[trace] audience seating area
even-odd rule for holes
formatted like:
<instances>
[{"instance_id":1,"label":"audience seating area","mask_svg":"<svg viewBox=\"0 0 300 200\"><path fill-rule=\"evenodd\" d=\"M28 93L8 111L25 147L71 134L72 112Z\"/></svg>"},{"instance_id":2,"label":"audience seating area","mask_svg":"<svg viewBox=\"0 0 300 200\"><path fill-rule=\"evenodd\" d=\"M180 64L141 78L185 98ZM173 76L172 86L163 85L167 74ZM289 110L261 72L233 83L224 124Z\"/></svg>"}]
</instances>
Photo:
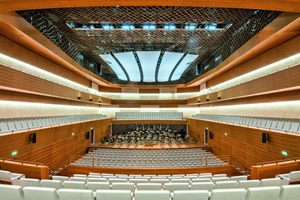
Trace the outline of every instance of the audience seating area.
<instances>
[{"instance_id":1,"label":"audience seating area","mask_svg":"<svg viewBox=\"0 0 300 200\"><path fill-rule=\"evenodd\" d=\"M300 170L298 171L290 171L292 172L285 174L281 174L277 176L279 177L284 180L285 180L289 183L300 183Z\"/></svg>"},{"instance_id":2,"label":"audience seating area","mask_svg":"<svg viewBox=\"0 0 300 200\"><path fill-rule=\"evenodd\" d=\"M265 129L271 130L288 132L293 133L300 133L300 123L299 119L295 119L275 118L253 117L241 116L219 115L197 114L192 116L192 118L200 119L204 120L221 122L247 126Z\"/></svg>"},{"instance_id":3,"label":"audience seating area","mask_svg":"<svg viewBox=\"0 0 300 200\"><path fill-rule=\"evenodd\" d=\"M223 166L228 164L221 160L210 152L206 152L206 151L200 148L182 149L161 149L157 150L123 149L119 149L99 148L91 152L90 152L84 156L80 159L71 164L73 165L82 166L93 166L115 168L187 168L209 166Z\"/></svg>"},{"instance_id":4,"label":"audience seating area","mask_svg":"<svg viewBox=\"0 0 300 200\"><path fill-rule=\"evenodd\" d=\"M116 120L182 120L183 118L183 113L181 112L117 112L115 116Z\"/></svg>"},{"instance_id":5,"label":"audience seating area","mask_svg":"<svg viewBox=\"0 0 300 200\"><path fill-rule=\"evenodd\" d=\"M22 174L16 173L12 173L9 171L4 170L0 170L0 182L4 182L13 183L19 179L19 178L24 177L26 177Z\"/></svg>"},{"instance_id":6,"label":"audience seating area","mask_svg":"<svg viewBox=\"0 0 300 200\"><path fill-rule=\"evenodd\" d=\"M44 117L22 118L16 118L4 119L0 119L0 133L6 133L26 130L39 128L65 124L72 123L101 119L106 118L106 116L101 114L92 114L88 115L79 115L57 116Z\"/></svg>"},{"instance_id":7,"label":"audience seating area","mask_svg":"<svg viewBox=\"0 0 300 200\"><path fill-rule=\"evenodd\" d=\"M11 200L83 200L151 200L155 199L164 200L295 200L299 199L300 189L300 184L290 185L283 185L284 182L278 182L279 178L257 180L247 180L247 176L237 176L227 177L226 174L216 174L212 175L211 173L197 174L154 175L103 174L91 173L89 175L81 174L75 174L71 177L63 176L53 176L51 180L44 180L21 178L22 181L17 185L10 185L0 184L0 199ZM249 181L255 181L255 184L244 184ZM268 182L268 185L263 185L264 182ZM150 181L155 179L155 183Z\"/></svg>"}]
</instances>

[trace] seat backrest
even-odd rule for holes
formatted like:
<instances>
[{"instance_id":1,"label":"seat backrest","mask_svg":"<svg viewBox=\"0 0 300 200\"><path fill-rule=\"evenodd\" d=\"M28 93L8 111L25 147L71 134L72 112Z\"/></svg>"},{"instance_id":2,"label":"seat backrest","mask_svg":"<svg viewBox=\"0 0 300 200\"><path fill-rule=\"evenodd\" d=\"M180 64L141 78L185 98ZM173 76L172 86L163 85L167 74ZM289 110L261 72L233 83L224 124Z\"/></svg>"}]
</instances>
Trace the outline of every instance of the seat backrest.
<instances>
[{"instance_id":1,"label":"seat backrest","mask_svg":"<svg viewBox=\"0 0 300 200\"><path fill-rule=\"evenodd\" d=\"M173 198L173 200L208 200L209 196L209 192L204 190L177 190L179 191L174 191Z\"/></svg>"},{"instance_id":2,"label":"seat backrest","mask_svg":"<svg viewBox=\"0 0 300 200\"><path fill-rule=\"evenodd\" d=\"M166 190L136 190L135 195L135 200L165 200L169 200L170 192Z\"/></svg>"},{"instance_id":3,"label":"seat backrest","mask_svg":"<svg viewBox=\"0 0 300 200\"><path fill-rule=\"evenodd\" d=\"M77 181L63 181L63 187L69 189L86 189L85 182Z\"/></svg>"},{"instance_id":4,"label":"seat backrest","mask_svg":"<svg viewBox=\"0 0 300 200\"><path fill-rule=\"evenodd\" d=\"M95 191L98 190L108 190L110 189L110 185L109 182L87 182L87 189Z\"/></svg>"},{"instance_id":5,"label":"seat backrest","mask_svg":"<svg viewBox=\"0 0 300 200\"><path fill-rule=\"evenodd\" d=\"M7 200L23 200L24 198L23 191L21 186L13 185L0 184L0 199Z\"/></svg>"},{"instance_id":6,"label":"seat backrest","mask_svg":"<svg viewBox=\"0 0 300 200\"><path fill-rule=\"evenodd\" d=\"M135 188L135 184L133 183L117 182L113 182L111 185L111 189L114 190L131 190L129 191L134 192Z\"/></svg>"},{"instance_id":7,"label":"seat backrest","mask_svg":"<svg viewBox=\"0 0 300 200\"><path fill-rule=\"evenodd\" d=\"M223 181L219 182L216 182L214 188L215 189L230 189L237 188L238 186L237 181Z\"/></svg>"},{"instance_id":8,"label":"seat backrest","mask_svg":"<svg viewBox=\"0 0 300 200\"><path fill-rule=\"evenodd\" d=\"M109 178L108 180L111 185L113 182L127 182L127 179L115 178Z\"/></svg>"},{"instance_id":9,"label":"seat backrest","mask_svg":"<svg viewBox=\"0 0 300 200\"><path fill-rule=\"evenodd\" d=\"M281 186L280 200L297 200L299 199L300 189L300 185L298 184L294 184L296 185L287 185Z\"/></svg>"},{"instance_id":10,"label":"seat backrest","mask_svg":"<svg viewBox=\"0 0 300 200\"><path fill-rule=\"evenodd\" d=\"M245 200L246 198L247 190L241 188L237 188L235 189L216 189L212 190L210 198L210 200Z\"/></svg>"},{"instance_id":11,"label":"seat backrest","mask_svg":"<svg viewBox=\"0 0 300 200\"><path fill-rule=\"evenodd\" d=\"M165 183L164 186L164 190L168 190L168 191L172 192L176 190L189 190L189 183Z\"/></svg>"},{"instance_id":12,"label":"seat backrest","mask_svg":"<svg viewBox=\"0 0 300 200\"><path fill-rule=\"evenodd\" d=\"M248 179L247 175L240 175L238 176L232 176L231 175L230 180L238 181L243 180L247 180Z\"/></svg>"},{"instance_id":13,"label":"seat backrest","mask_svg":"<svg viewBox=\"0 0 300 200\"><path fill-rule=\"evenodd\" d=\"M93 192L92 190L74 189L59 189L57 192L60 200L90 200L94 200Z\"/></svg>"},{"instance_id":14,"label":"seat backrest","mask_svg":"<svg viewBox=\"0 0 300 200\"><path fill-rule=\"evenodd\" d=\"M160 183L164 184L165 183L169 183L170 182L168 178L152 178L151 177L150 182L155 183Z\"/></svg>"},{"instance_id":15,"label":"seat backrest","mask_svg":"<svg viewBox=\"0 0 300 200\"><path fill-rule=\"evenodd\" d=\"M160 183L137 183L137 187L136 185L137 190L161 190L162 188L162 184Z\"/></svg>"},{"instance_id":16,"label":"seat backrest","mask_svg":"<svg viewBox=\"0 0 300 200\"><path fill-rule=\"evenodd\" d=\"M190 180L192 181L190 182L211 182L211 179L209 178L195 178Z\"/></svg>"},{"instance_id":17,"label":"seat backrest","mask_svg":"<svg viewBox=\"0 0 300 200\"><path fill-rule=\"evenodd\" d=\"M278 186L271 186L267 187L267 186L265 187L258 187L248 188L247 193L247 200L275 200L279 199L281 188Z\"/></svg>"},{"instance_id":18,"label":"seat backrest","mask_svg":"<svg viewBox=\"0 0 300 200\"><path fill-rule=\"evenodd\" d=\"M3 170L0 170L0 181L9 182L11 182L11 172Z\"/></svg>"},{"instance_id":19,"label":"seat backrest","mask_svg":"<svg viewBox=\"0 0 300 200\"><path fill-rule=\"evenodd\" d=\"M178 182L183 183L184 182L185 183L189 183L190 181L190 179L186 178L180 178L176 179L171 179L170 181L174 183Z\"/></svg>"},{"instance_id":20,"label":"seat backrest","mask_svg":"<svg viewBox=\"0 0 300 200\"><path fill-rule=\"evenodd\" d=\"M247 189L251 187L259 187L260 185L260 180L241 180L239 181L238 182L238 187L241 188Z\"/></svg>"},{"instance_id":21,"label":"seat backrest","mask_svg":"<svg viewBox=\"0 0 300 200\"><path fill-rule=\"evenodd\" d=\"M58 180L65 181L69 180L69 177L65 176L60 176L54 175L53 177L52 175L52 180Z\"/></svg>"},{"instance_id":22,"label":"seat backrest","mask_svg":"<svg viewBox=\"0 0 300 200\"><path fill-rule=\"evenodd\" d=\"M215 182L225 181L229 181L231 179L228 177L212 177L212 182L216 183Z\"/></svg>"},{"instance_id":23,"label":"seat backrest","mask_svg":"<svg viewBox=\"0 0 300 200\"><path fill-rule=\"evenodd\" d=\"M212 191L212 190L214 187L214 183L212 182L192 182L191 184L191 188L189 189L194 190L205 190Z\"/></svg>"},{"instance_id":24,"label":"seat backrest","mask_svg":"<svg viewBox=\"0 0 300 200\"><path fill-rule=\"evenodd\" d=\"M85 177L70 177L69 180L71 181L75 181L86 182L87 180L87 178Z\"/></svg>"},{"instance_id":25,"label":"seat backrest","mask_svg":"<svg viewBox=\"0 0 300 200\"><path fill-rule=\"evenodd\" d=\"M19 181L20 186L24 187L29 186L38 187L42 186L40 185L40 181L39 179L27 178L21 178Z\"/></svg>"},{"instance_id":26,"label":"seat backrest","mask_svg":"<svg viewBox=\"0 0 300 200\"><path fill-rule=\"evenodd\" d=\"M97 190L96 193L96 200L131 200L131 191L129 190Z\"/></svg>"},{"instance_id":27,"label":"seat backrest","mask_svg":"<svg viewBox=\"0 0 300 200\"><path fill-rule=\"evenodd\" d=\"M149 179L143 178L130 178L129 181L130 182L137 184L138 183L146 183L150 180Z\"/></svg>"},{"instance_id":28,"label":"seat backrest","mask_svg":"<svg viewBox=\"0 0 300 200\"><path fill-rule=\"evenodd\" d=\"M86 180L89 182L107 182L107 179L106 178L98 177L99 178L94 177L90 177Z\"/></svg>"},{"instance_id":29,"label":"seat backrest","mask_svg":"<svg viewBox=\"0 0 300 200\"><path fill-rule=\"evenodd\" d=\"M300 171L293 171L289 173L289 182L299 182L300 180Z\"/></svg>"},{"instance_id":30,"label":"seat backrest","mask_svg":"<svg viewBox=\"0 0 300 200\"><path fill-rule=\"evenodd\" d=\"M260 184L261 187L272 186L280 186L281 184L281 179L279 178L268 178L266 179L261 179Z\"/></svg>"},{"instance_id":31,"label":"seat backrest","mask_svg":"<svg viewBox=\"0 0 300 200\"><path fill-rule=\"evenodd\" d=\"M54 188L58 190L58 189L63 188L62 181L58 180L52 180L44 179L40 181L40 183L41 187Z\"/></svg>"},{"instance_id":32,"label":"seat backrest","mask_svg":"<svg viewBox=\"0 0 300 200\"><path fill-rule=\"evenodd\" d=\"M56 189L54 188L36 187L24 187L23 189L25 200L57 200L59 199L57 193Z\"/></svg>"}]
</instances>

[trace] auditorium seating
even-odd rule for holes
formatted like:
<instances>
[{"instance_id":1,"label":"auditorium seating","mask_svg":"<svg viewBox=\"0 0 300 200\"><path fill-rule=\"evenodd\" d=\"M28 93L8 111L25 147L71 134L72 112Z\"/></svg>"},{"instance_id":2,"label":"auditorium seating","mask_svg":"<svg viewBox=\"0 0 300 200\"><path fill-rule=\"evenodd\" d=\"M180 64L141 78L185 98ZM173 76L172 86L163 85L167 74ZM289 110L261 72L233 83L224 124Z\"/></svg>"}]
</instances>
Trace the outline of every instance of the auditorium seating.
<instances>
[{"instance_id":1,"label":"auditorium seating","mask_svg":"<svg viewBox=\"0 0 300 200\"><path fill-rule=\"evenodd\" d=\"M43 117L21 118L16 118L0 119L0 134L3 133L7 133L21 131L46 127L65 124L71 123L84 122L84 121L97 120L101 119L106 118L106 116L101 114L89 114L87 115L77 115L55 116Z\"/></svg>"},{"instance_id":2,"label":"auditorium seating","mask_svg":"<svg viewBox=\"0 0 300 200\"><path fill-rule=\"evenodd\" d=\"M117 112L115 116L115 119L118 120L182 120L183 118L183 113L181 112Z\"/></svg>"},{"instance_id":3,"label":"auditorium seating","mask_svg":"<svg viewBox=\"0 0 300 200\"><path fill-rule=\"evenodd\" d=\"M0 170L0 183L1 181L6 182L10 182L10 183L18 181L18 179L20 179L22 177L26 177L22 174L16 173L12 173L9 171L4 170Z\"/></svg>"},{"instance_id":4,"label":"auditorium seating","mask_svg":"<svg viewBox=\"0 0 300 200\"><path fill-rule=\"evenodd\" d=\"M208 166L223 166L228 164L226 163L215 156L211 153L205 151L200 148L184 149L163 149L157 150L123 149L113 149L99 148L91 152L90 152L70 165L85 166L96 166L100 167L121 168L186 168ZM217 178L223 178L221 177L214 177Z\"/></svg>"},{"instance_id":5,"label":"auditorium seating","mask_svg":"<svg viewBox=\"0 0 300 200\"><path fill-rule=\"evenodd\" d=\"M107 181L106 183L106 187L102 187L103 182L80 182L86 186L82 189L67 188L70 181L65 181L62 183L63 187L58 189L53 187L36 187L28 186L22 187L20 186L0 184L0 200L35 200L39 199L52 200L57 200L57 193L60 200L90 199L96 197L96 199L107 199L100 195L104 190L107 196L112 195L117 199L124 194L128 197L125 198L130 200L134 197L140 196L139 198L144 200L147 199L151 199L152 194L152 199L156 199L159 197L166 198L166 193L168 196L168 200L173 196L173 200L179 200L183 198L185 193L187 193L186 200L190 199L193 200L194 196L200 191L202 191L199 199L214 200L220 199L224 200L228 199L232 200L236 199L257 200L261 199L266 200L272 199L285 200L294 200L298 199L298 194L300 194L300 184L277 186L263 186L244 188L239 185L246 180L236 181L229 181L237 183L237 188L219 187L221 182L226 184L226 181L213 183L214 182L192 182L193 179L189 179L191 180L190 184L186 183L172 183L170 182L162 184L144 183L138 183L136 187L135 187L134 183L126 182L112 182L111 186ZM201 185L199 184L205 185L211 187L192 188L196 185ZM183 180L188 175L183 175ZM166 177L170 180L172 176ZM30 197L35 194L37 196ZM95 184L101 184L101 186ZM14 198L10 198L11 195Z\"/></svg>"},{"instance_id":6,"label":"auditorium seating","mask_svg":"<svg viewBox=\"0 0 300 200\"><path fill-rule=\"evenodd\" d=\"M287 183L300 182L300 170L298 171L292 171L289 173L285 174L281 174L278 176L284 180L286 180L289 182Z\"/></svg>"},{"instance_id":7,"label":"auditorium seating","mask_svg":"<svg viewBox=\"0 0 300 200\"><path fill-rule=\"evenodd\" d=\"M234 124L252 127L264 129L294 133L300 133L300 123L299 119L285 118L274 118L256 117L242 116L220 115L198 114L192 116L192 118L210 121L214 121L218 122Z\"/></svg>"}]
</instances>

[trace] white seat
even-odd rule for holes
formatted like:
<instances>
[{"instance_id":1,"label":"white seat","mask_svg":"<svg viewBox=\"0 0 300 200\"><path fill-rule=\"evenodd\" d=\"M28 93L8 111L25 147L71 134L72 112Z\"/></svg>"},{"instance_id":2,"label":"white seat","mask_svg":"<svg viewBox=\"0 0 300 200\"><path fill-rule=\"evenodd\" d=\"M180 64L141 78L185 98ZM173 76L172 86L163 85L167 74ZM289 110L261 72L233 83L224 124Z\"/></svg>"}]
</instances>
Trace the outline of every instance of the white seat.
<instances>
[{"instance_id":1,"label":"white seat","mask_svg":"<svg viewBox=\"0 0 300 200\"><path fill-rule=\"evenodd\" d=\"M85 174L74 174L73 177L78 177L87 178L87 175Z\"/></svg>"},{"instance_id":2,"label":"white seat","mask_svg":"<svg viewBox=\"0 0 300 200\"><path fill-rule=\"evenodd\" d=\"M196 179L191 179L191 182L211 182L211 179L209 178L194 178Z\"/></svg>"},{"instance_id":3,"label":"white seat","mask_svg":"<svg viewBox=\"0 0 300 200\"><path fill-rule=\"evenodd\" d=\"M281 175L283 176L278 175L283 179L286 180L290 183L296 182L300 182L300 170L298 171L293 171L287 174L285 175L287 176Z\"/></svg>"},{"instance_id":4,"label":"white seat","mask_svg":"<svg viewBox=\"0 0 300 200\"><path fill-rule=\"evenodd\" d=\"M70 177L69 180L71 181L75 181L86 182L87 180L87 178L85 177Z\"/></svg>"},{"instance_id":5,"label":"white seat","mask_svg":"<svg viewBox=\"0 0 300 200\"><path fill-rule=\"evenodd\" d=\"M247 175L242 175L238 176L231 176L230 179L231 181L235 181L246 180L248 179Z\"/></svg>"},{"instance_id":6,"label":"white seat","mask_svg":"<svg viewBox=\"0 0 300 200\"><path fill-rule=\"evenodd\" d=\"M190 179L184 178L179 178L177 179L171 179L170 181L174 183L178 182L185 183L190 183Z\"/></svg>"},{"instance_id":7,"label":"white seat","mask_svg":"<svg viewBox=\"0 0 300 200\"><path fill-rule=\"evenodd\" d=\"M248 188L247 192L247 196L246 200L275 200L279 199L281 188L278 186L271 186L267 187L258 187Z\"/></svg>"},{"instance_id":8,"label":"white seat","mask_svg":"<svg viewBox=\"0 0 300 200\"><path fill-rule=\"evenodd\" d=\"M147 183L149 179L143 178L131 178L130 177L129 182L135 183L133 184L142 183Z\"/></svg>"},{"instance_id":9,"label":"white seat","mask_svg":"<svg viewBox=\"0 0 300 200\"><path fill-rule=\"evenodd\" d=\"M25 200L57 200L59 199L57 193L56 189L54 188L36 187L24 187L23 189Z\"/></svg>"},{"instance_id":10,"label":"white seat","mask_svg":"<svg viewBox=\"0 0 300 200\"><path fill-rule=\"evenodd\" d=\"M138 190L161 190L162 188L162 184L160 183L137 183L136 188Z\"/></svg>"},{"instance_id":11,"label":"white seat","mask_svg":"<svg viewBox=\"0 0 300 200\"><path fill-rule=\"evenodd\" d=\"M173 200L208 200L209 196L209 192L204 190L181 190L177 191L174 191L173 196Z\"/></svg>"},{"instance_id":12,"label":"white seat","mask_svg":"<svg viewBox=\"0 0 300 200\"><path fill-rule=\"evenodd\" d=\"M58 190L59 189L63 187L62 182L63 181L57 180L52 180L44 179L40 181L40 183L41 187L54 188Z\"/></svg>"},{"instance_id":13,"label":"white seat","mask_svg":"<svg viewBox=\"0 0 300 200\"><path fill-rule=\"evenodd\" d=\"M157 178L159 179L153 178L152 179L151 177L150 182L155 183L161 183L162 184L171 182L168 180L170 179L164 178L165 179Z\"/></svg>"},{"instance_id":14,"label":"white seat","mask_svg":"<svg viewBox=\"0 0 300 200\"><path fill-rule=\"evenodd\" d=\"M12 173L9 171L4 170L0 170L0 181L6 182L10 182L13 183L14 181L23 177L26 177L22 174L16 173Z\"/></svg>"},{"instance_id":15,"label":"white seat","mask_svg":"<svg viewBox=\"0 0 300 200\"><path fill-rule=\"evenodd\" d=\"M111 178L108 179L108 180L111 185L113 182L127 182L127 179Z\"/></svg>"},{"instance_id":16,"label":"white seat","mask_svg":"<svg viewBox=\"0 0 300 200\"><path fill-rule=\"evenodd\" d=\"M20 186L24 187L27 186L40 187L41 185L40 186L40 181L39 179L27 178L21 178L19 181Z\"/></svg>"},{"instance_id":17,"label":"white seat","mask_svg":"<svg viewBox=\"0 0 300 200\"><path fill-rule=\"evenodd\" d=\"M97 190L96 193L96 200L131 200L131 191L129 190Z\"/></svg>"},{"instance_id":18,"label":"white seat","mask_svg":"<svg viewBox=\"0 0 300 200\"><path fill-rule=\"evenodd\" d=\"M91 190L73 189L59 189L57 192L60 200L90 200L94 200L93 191Z\"/></svg>"},{"instance_id":19,"label":"white seat","mask_svg":"<svg viewBox=\"0 0 300 200\"><path fill-rule=\"evenodd\" d=\"M23 191L21 186L13 185L0 184L0 199L3 200L23 200L24 198Z\"/></svg>"},{"instance_id":20,"label":"white seat","mask_svg":"<svg viewBox=\"0 0 300 200\"><path fill-rule=\"evenodd\" d=\"M170 200L169 197L170 194L169 191L163 190L137 190L135 193L135 200Z\"/></svg>"},{"instance_id":21,"label":"white seat","mask_svg":"<svg viewBox=\"0 0 300 200\"><path fill-rule=\"evenodd\" d=\"M87 180L87 182L107 182L107 179L105 178L98 177L100 178L93 177L89 177Z\"/></svg>"},{"instance_id":22,"label":"white seat","mask_svg":"<svg viewBox=\"0 0 300 200\"><path fill-rule=\"evenodd\" d=\"M77 181L64 181L63 183L63 187L69 189L86 189L86 187L85 182Z\"/></svg>"},{"instance_id":23,"label":"white seat","mask_svg":"<svg viewBox=\"0 0 300 200\"><path fill-rule=\"evenodd\" d=\"M191 188L189 189L194 190L205 190L212 191L214 187L214 183L212 182L192 182L191 184Z\"/></svg>"},{"instance_id":24,"label":"white seat","mask_svg":"<svg viewBox=\"0 0 300 200\"><path fill-rule=\"evenodd\" d=\"M187 183L165 183L164 186L164 190L169 190L170 192L174 192L176 190L189 190L189 184Z\"/></svg>"},{"instance_id":25,"label":"white seat","mask_svg":"<svg viewBox=\"0 0 300 200\"><path fill-rule=\"evenodd\" d=\"M239 181L238 182L238 187L241 188L247 189L251 187L259 187L260 185L260 180L241 180Z\"/></svg>"},{"instance_id":26,"label":"white seat","mask_svg":"<svg viewBox=\"0 0 300 200\"><path fill-rule=\"evenodd\" d=\"M300 190L300 186L299 184L295 185L297 184L293 185L287 185L281 186L280 200L298 200L299 198Z\"/></svg>"},{"instance_id":27,"label":"white seat","mask_svg":"<svg viewBox=\"0 0 300 200\"><path fill-rule=\"evenodd\" d=\"M108 190L110 189L110 185L109 182L87 182L86 187L87 185L87 189L95 191L98 190Z\"/></svg>"},{"instance_id":28,"label":"white seat","mask_svg":"<svg viewBox=\"0 0 300 200\"><path fill-rule=\"evenodd\" d=\"M214 188L215 189L230 189L237 188L238 186L238 185L237 181L222 181L220 182L216 182Z\"/></svg>"},{"instance_id":29,"label":"white seat","mask_svg":"<svg viewBox=\"0 0 300 200\"><path fill-rule=\"evenodd\" d=\"M111 189L114 190L131 190L129 191L134 192L135 188L135 184L133 183L117 182L113 182L111 185Z\"/></svg>"},{"instance_id":30,"label":"white seat","mask_svg":"<svg viewBox=\"0 0 300 200\"><path fill-rule=\"evenodd\" d=\"M281 186L281 179L279 178L269 178L265 179L261 179L260 183L260 187L273 186Z\"/></svg>"},{"instance_id":31,"label":"white seat","mask_svg":"<svg viewBox=\"0 0 300 200\"><path fill-rule=\"evenodd\" d=\"M210 198L210 200L245 200L246 198L247 190L239 188L235 189L216 189L212 190ZM258 198L257 200L259 200ZM263 200L262 198L261 200Z\"/></svg>"},{"instance_id":32,"label":"white seat","mask_svg":"<svg viewBox=\"0 0 300 200\"><path fill-rule=\"evenodd\" d=\"M52 175L52 180L59 180L64 181L69 180L69 177L65 176L60 176L54 175L53 177Z\"/></svg>"},{"instance_id":33,"label":"white seat","mask_svg":"<svg viewBox=\"0 0 300 200\"><path fill-rule=\"evenodd\" d=\"M215 182L225 181L229 181L230 180L229 177L212 177L212 182L216 183Z\"/></svg>"},{"instance_id":34,"label":"white seat","mask_svg":"<svg viewBox=\"0 0 300 200\"><path fill-rule=\"evenodd\" d=\"M214 174L213 177L227 177L227 174Z\"/></svg>"}]
</instances>

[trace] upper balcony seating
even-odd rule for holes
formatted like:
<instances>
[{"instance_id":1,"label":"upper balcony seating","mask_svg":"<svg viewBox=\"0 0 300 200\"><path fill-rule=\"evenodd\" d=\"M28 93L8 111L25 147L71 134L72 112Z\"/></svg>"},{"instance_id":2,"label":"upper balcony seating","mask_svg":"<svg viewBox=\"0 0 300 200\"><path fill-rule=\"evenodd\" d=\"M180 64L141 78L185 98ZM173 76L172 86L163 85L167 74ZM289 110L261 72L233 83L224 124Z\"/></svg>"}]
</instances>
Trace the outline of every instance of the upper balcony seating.
<instances>
[{"instance_id":1,"label":"upper balcony seating","mask_svg":"<svg viewBox=\"0 0 300 200\"><path fill-rule=\"evenodd\" d=\"M106 118L106 116L101 114L91 114L87 115L81 115L59 116L40 117L26 118L16 118L4 119L0 119L0 134L3 133L7 133L19 131L23 131L33 129L52 126L65 124L70 123L82 122L84 121L97 120L101 119Z\"/></svg>"},{"instance_id":2,"label":"upper balcony seating","mask_svg":"<svg viewBox=\"0 0 300 200\"><path fill-rule=\"evenodd\" d=\"M225 115L217 115L201 114L197 114L192 116L192 118L200 119L204 120L215 121L219 122L235 124L245 126L253 127L272 130L276 131L280 131L294 133L300 133L300 123L299 119L270 118L260 117L235 116Z\"/></svg>"},{"instance_id":3,"label":"upper balcony seating","mask_svg":"<svg viewBox=\"0 0 300 200\"><path fill-rule=\"evenodd\" d=\"M115 116L116 119L119 120L182 120L183 118L183 113L181 112L117 112Z\"/></svg>"}]
</instances>

